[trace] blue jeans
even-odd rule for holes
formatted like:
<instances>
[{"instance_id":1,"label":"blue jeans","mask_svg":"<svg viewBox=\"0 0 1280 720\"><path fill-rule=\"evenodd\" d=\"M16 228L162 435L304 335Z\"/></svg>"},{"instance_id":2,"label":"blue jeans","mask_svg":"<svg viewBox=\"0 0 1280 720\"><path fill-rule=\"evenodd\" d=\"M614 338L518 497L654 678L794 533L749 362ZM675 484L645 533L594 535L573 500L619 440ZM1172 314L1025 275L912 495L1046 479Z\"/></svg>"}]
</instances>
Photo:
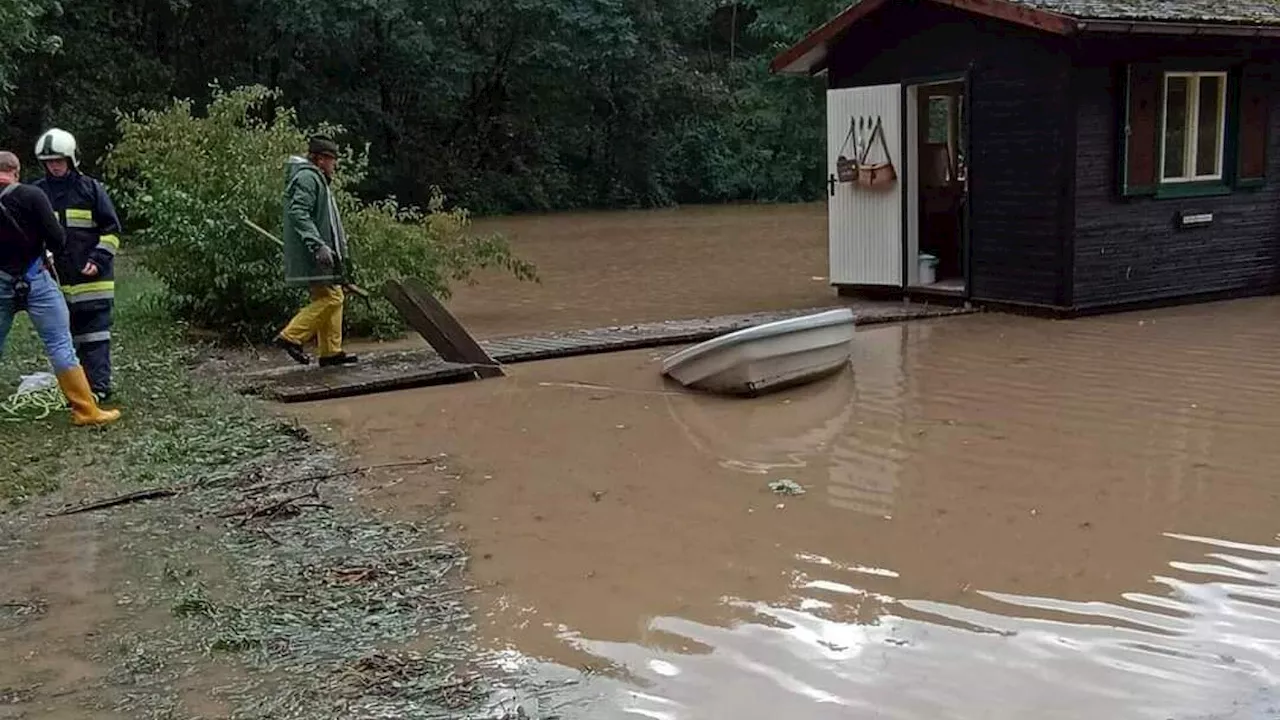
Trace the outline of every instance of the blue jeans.
<instances>
[{"instance_id":1,"label":"blue jeans","mask_svg":"<svg viewBox=\"0 0 1280 720\"><path fill-rule=\"evenodd\" d=\"M30 288L26 310L43 344L55 372L59 374L77 367L79 363L71 336L69 314L66 302L58 285L44 268L40 267L36 273L29 273ZM16 279L4 272L0 272L0 352L2 352L17 311L14 302Z\"/></svg>"}]
</instances>

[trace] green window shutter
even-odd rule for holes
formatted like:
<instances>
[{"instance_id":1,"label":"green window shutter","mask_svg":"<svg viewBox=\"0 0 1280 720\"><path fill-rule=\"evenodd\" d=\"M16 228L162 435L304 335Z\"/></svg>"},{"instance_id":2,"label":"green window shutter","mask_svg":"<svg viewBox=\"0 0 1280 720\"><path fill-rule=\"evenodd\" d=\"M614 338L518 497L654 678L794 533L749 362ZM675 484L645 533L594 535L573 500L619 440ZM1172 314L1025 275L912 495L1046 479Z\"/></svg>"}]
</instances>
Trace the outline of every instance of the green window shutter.
<instances>
[{"instance_id":1,"label":"green window shutter","mask_svg":"<svg viewBox=\"0 0 1280 720\"><path fill-rule=\"evenodd\" d=\"M1238 110L1236 114L1238 145L1236 176L1238 186L1247 187L1265 184L1268 159L1270 108L1270 79L1260 67L1246 66L1240 74L1240 87L1238 95Z\"/></svg>"},{"instance_id":2,"label":"green window shutter","mask_svg":"<svg viewBox=\"0 0 1280 720\"><path fill-rule=\"evenodd\" d=\"M1123 87L1123 122L1120 130L1118 166L1120 170L1120 194L1124 197L1154 195L1158 186L1158 164L1161 75L1157 67L1150 65L1134 64L1125 67Z\"/></svg>"}]
</instances>

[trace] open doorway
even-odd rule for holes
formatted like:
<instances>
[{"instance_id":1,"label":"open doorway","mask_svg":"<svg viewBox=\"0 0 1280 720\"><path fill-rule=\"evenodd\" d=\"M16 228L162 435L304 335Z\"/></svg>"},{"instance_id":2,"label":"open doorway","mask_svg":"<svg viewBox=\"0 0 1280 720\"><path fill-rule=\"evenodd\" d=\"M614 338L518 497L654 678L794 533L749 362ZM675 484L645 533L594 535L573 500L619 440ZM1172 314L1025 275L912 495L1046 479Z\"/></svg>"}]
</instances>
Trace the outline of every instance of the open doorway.
<instances>
[{"instance_id":1,"label":"open doorway","mask_svg":"<svg viewBox=\"0 0 1280 720\"><path fill-rule=\"evenodd\" d=\"M907 93L907 144L909 171L906 268L910 288L964 295L966 290L965 225L968 184L966 149L965 84L963 80L911 85Z\"/></svg>"}]
</instances>

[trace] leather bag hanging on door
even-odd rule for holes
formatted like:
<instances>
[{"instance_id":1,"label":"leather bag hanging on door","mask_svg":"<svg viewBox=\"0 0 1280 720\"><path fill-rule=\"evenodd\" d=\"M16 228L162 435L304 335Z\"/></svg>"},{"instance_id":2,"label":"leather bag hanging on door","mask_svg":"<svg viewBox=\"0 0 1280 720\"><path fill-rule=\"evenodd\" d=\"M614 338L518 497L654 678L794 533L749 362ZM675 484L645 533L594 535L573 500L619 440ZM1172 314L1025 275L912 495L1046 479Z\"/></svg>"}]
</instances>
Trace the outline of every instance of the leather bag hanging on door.
<instances>
[{"instance_id":1,"label":"leather bag hanging on door","mask_svg":"<svg viewBox=\"0 0 1280 720\"><path fill-rule=\"evenodd\" d=\"M856 177L855 181L859 187L871 190L883 190L892 187L897 179L896 170L893 164L882 124L881 118L877 117L870 137L862 149L856 164ZM878 142L883 152L883 161L875 163L869 162L870 152Z\"/></svg>"},{"instance_id":2,"label":"leather bag hanging on door","mask_svg":"<svg viewBox=\"0 0 1280 720\"><path fill-rule=\"evenodd\" d=\"M858 174L858 158L860 154L860 146L857 140L856 129L856 120L851 118L849 130L840 149L836 164L836 177L841 182L856 182ZM853 156L849 157L845 154L852 142Z\"/></svg>"}]
</instances>

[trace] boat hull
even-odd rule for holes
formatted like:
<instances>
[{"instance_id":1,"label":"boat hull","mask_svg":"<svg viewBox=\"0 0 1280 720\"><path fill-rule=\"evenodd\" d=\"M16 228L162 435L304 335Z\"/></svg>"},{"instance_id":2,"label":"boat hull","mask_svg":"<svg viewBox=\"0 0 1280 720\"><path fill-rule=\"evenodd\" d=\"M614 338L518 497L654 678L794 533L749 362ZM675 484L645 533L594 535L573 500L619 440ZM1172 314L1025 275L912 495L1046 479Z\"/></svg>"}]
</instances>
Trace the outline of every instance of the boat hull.
<instances>
[{"instance_id":1,"label":"boat hull","mask_svg":"<svg viewBox=\"0 0 1280 720\"><path fill-rule=\"evenodd\" d=\"M854 317L851 311L843 309L761 325L725 335L686 349L667 358L663 364L663 373L687 387L714 393L744 396L756 396L815 381L843 370L848 366L854 332Z\"/></svg>"}]
</instances>

